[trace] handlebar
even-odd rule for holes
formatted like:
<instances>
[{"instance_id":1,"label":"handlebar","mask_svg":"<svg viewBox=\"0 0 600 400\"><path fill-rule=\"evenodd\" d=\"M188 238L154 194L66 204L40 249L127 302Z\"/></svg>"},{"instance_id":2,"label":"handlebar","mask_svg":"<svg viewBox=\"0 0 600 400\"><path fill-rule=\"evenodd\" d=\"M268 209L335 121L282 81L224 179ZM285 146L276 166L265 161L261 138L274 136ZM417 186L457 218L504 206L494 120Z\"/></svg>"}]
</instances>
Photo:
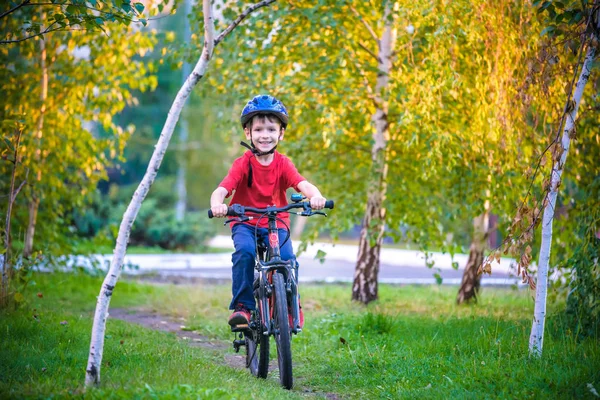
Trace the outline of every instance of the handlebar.
<instances>
[{"instance_id":1,"label":"handlebar","mask_svg":"<svg viewBox=\"0 0 600 400\"><path fill-rule=\"evenodd\" d=\"M228 207L226 216L240 217L245 215L246 212L250 212L258 214L273 213L277 213L284 212L297 208L307 210L311 210L309 202L300 202L296 203L292 203L282 207L272 207L262 208L246 207L238 204L234 204ZM334 200L326 200L325 204L325 208L332 209L334 208ZM208 217L213 218L214 216L211 209L208 209Z\"/></svg>"}]
</instances>

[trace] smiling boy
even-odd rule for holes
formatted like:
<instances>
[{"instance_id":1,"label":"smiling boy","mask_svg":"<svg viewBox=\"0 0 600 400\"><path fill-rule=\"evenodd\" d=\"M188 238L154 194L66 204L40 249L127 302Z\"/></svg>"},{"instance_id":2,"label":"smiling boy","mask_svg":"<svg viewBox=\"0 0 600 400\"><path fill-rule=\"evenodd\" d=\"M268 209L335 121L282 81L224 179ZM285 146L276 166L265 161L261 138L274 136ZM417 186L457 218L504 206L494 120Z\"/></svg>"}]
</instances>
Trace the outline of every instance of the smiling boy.
<instances>
[{"instance_id":1,"label":"smiling boy","mask_svg":"<svg viewBox=\"0 0 600 400\"><path fill-rule=\"evenodd\" d=\"M250 150L234 161L228 173L212 194L210 199L212 212L215 217L226 217L227 205L223 203L226 197L233 195L230 203L259 208L265 208L271 206L281 207L287 204L286 191L290 186L308 198L313 209L318 210L324 208L326 200L321 194L317 187L310 183L299 173L290 159L276 151L276 147L283 138L288 122L288 113L282 102L269 95L258 95L248 102L242 111L241 122L246 138L251 144L241 143ZM249 323L251 310L255 310L255 302L253 294L254 265L256 256L255 237L263 241L267 234L267 218L262 219L231 224L235 250L232 256L232 300L229 308L235 310L228 320L231 326ZM288 240L280 249L282 260L289 260L294 258L291 241ZM278 220L277 224L281 243L283 243L286 235L285 225ZM283 213L278 216L289 227L289 214ZM305 319L301 309L300 322L301 328Z\"/></svg>"}]
</instances>

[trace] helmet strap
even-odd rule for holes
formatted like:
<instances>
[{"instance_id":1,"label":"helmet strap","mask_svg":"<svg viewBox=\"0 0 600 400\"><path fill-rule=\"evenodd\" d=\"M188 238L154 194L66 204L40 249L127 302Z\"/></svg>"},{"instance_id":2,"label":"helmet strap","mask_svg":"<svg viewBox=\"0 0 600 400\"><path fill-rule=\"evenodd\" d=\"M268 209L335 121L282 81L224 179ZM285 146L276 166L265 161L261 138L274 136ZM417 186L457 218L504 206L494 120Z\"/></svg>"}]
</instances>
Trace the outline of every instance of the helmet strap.
<instances>
[{"instance_id":1,"label":"helmet strap","mask_svg":"<svg viewBox=\"0 0 600 400\"><path fill-rule=\"evenodd\" d=\"M271 150L270 150L266 152L262 152L257 149L255 147L253 142L251 140L251 145L249 145L243 141L241 141L240 144L250 150L253 154L258 156L262 156L274 153L277 146L276 144ZM252 166L249 158L249 168L248 181L247 186L251 188L253 180L253 175Z\"/></svg>"},{"instance_id":2,"label":"helmet strap","mask_svg":"<svg viewBox=\"0 0 600 400\"><path fill-rule=\"evenodd\" d=\"M241 145L249 149L254 154L258 156L262 156L272 154L274 153L276 148L278 148L276 144L273 148L266 152L262 152L257 149L255 147L253 142L251 140L251 145L249 145L241 140L240 145Z\"/></svg>"}]
</instances>

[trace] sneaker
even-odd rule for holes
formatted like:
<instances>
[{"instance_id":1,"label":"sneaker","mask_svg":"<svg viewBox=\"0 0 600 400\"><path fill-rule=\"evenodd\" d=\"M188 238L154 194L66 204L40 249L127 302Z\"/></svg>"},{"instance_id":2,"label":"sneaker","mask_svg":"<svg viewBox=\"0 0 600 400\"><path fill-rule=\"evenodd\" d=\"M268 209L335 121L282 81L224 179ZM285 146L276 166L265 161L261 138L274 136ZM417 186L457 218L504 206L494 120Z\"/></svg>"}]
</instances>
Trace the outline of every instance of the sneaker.
<instances>
[{"instance_id":1,"label":"sneaker","mask_svg":"<svg viewBox=\"0 0 600 400\"><path fill-rule=\"evenodd\" d=\"M239 303L236 306L234 311L230 317L228 322L230 326L234 327L240 325L249 324L251 317L251 313L243 304Z\"/></svg>"}]
</instances>

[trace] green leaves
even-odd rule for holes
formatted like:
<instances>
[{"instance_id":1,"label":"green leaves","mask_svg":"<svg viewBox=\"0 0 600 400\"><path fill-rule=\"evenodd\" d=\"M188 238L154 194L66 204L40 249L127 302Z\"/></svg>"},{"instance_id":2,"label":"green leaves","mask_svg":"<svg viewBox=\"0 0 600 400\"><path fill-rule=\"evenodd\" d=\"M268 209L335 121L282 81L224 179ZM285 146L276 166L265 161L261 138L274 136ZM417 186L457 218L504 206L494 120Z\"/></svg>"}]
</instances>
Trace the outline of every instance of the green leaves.
<instances>
[{"instance_id":1,"label":"green leaves","mask_svg":"<svg viewBox=\"0 0 600 400\"><path fill-rule=\"evenodd\" d=\"M317 252L317 253L314 258L317 260L322 264L325 262L325 257L327 253L320 249Z\"/></svg>"},{"instance_id":2,"label":"green leaves","mask_svg":"<svg viewBox=\"0 0 600 400\"><path fill-rule=\"evenodd\" d=\"M552 36L552 33L555 31L556 27L554 26L548 26L542 30L540 34L540 36L543 36L549 34L547 35Z\"/></svg>"},{"instance_id":3,"label":"green leaves","mask_svg":"<svg viewBox=\"0 0 600 400\"><path fill-rule=\"evenodd\" d=\"M15 24L9 24L10 29L4 29L0 37L0 42L16 44L29 39L38 34L45 34L67 29L79 30L82 26L89 31L102 30L107 22L114 22L127 26L132 22L147 25L148 16L142 13L147 12L150 17L156 15L164 9L167 0L161 0L151 3L148 8L141 2L132 3L128 0L121 1L105 0L70 0L68 1L53 1L53 7L48 7L47 3L32 3L4 17L5 20L12 20L27 21L26 30L28 36L23 36L20 28Z\"/></svg>"},{"instance_id":4,"label":"green leaves","mask_svg":"<svg viewBox=\"0 0 600 400\"><path fill-rule=\"evenodd\" d=\"M14 153L15 149L14 145L13 144L7 137L3 137L3 139L6 145L10 151Z\"/></svg>"}]
</instances>

